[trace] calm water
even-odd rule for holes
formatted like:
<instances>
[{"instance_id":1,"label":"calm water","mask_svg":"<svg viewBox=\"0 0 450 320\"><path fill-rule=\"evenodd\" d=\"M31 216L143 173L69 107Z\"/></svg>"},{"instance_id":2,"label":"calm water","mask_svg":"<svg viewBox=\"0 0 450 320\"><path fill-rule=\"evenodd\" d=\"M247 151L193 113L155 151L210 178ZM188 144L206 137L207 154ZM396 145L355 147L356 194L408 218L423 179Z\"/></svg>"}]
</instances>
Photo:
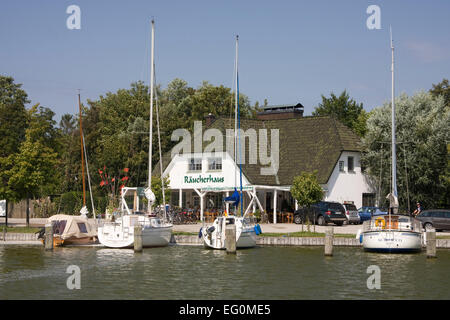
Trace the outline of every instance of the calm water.
<instances>
[{"instance_id":1,"label":"calm water","mask_svg":"<svg viewBox=\"0 0 450 320\"><path fill-rule=\"evenodd\" d=\"M228 255L223 251L214 251L195 246L176 246L146 249L140 254L134 254L133 250L90 248L57 248L52 252L47 252L39 246L0 245L0 299L450 299L450 251L438 250L438 259L428 260L424 254L404 255L390 255L367 253L358 248L335 248L333 258L323 257L323 247L262 247L238 251L236 255ZM67 290L66 282L70 274L65 272L69 265L78 265L81 270L81 290ZM366 283L369 276L366 272L369 265L378 265L381 270L381 290L368 290Z\"/></svg>"}]
</instances>

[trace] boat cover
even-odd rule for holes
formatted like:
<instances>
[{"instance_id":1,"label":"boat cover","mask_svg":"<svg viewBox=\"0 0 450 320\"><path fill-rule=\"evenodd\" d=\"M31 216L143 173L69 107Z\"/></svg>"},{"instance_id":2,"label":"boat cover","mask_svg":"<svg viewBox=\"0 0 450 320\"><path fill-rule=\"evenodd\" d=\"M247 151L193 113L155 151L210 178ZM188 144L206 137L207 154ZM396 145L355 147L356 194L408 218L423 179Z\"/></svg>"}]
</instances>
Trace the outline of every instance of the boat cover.
<instances>
[{"instance_id":1,"label":"boat cover","mask_svg":"<svg viewBox=\"0 0 450 320\"><path fill-rule=\"evenodd\" d=\"M60 236L60 238L64 240L72 237L79 238L92 237L97 236L97 230L94 223L90 221L86 218L81 216L76 216L59 214L49 217L47 220L47 224L54 222L53 229L54 234Z\"/></svg>"}]
</instances>

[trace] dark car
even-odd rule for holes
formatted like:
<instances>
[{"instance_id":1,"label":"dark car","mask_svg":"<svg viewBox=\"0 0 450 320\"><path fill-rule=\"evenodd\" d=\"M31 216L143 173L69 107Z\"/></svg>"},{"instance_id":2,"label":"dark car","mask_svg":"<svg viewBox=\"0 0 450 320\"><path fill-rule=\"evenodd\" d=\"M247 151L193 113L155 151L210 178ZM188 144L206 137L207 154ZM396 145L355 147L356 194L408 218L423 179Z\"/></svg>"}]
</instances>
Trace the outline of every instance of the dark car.
<instances>
[{"instance_id":1,"label":"dark car","mask_svg":"<svg viewBox=\"0 0 450 320\"><path fill-rule=\"evenodd\" d=\"M420 220L423 226L426 230L435 229L438 231L443 230L450 230L450 210L442 209L434 209L432 210L425 210L420 213L416 218Z\"/></svg>"},{"instance_id":2,"label":"dark car","mask_svg":"<svg viewBox=\"0 0 450 320\"><path fill-rule=\"evenodd\" d=\"M314 224L315 223L319 225L324 225L330 222L340 226L347 220L344 207L340 203L336 202L321 201L321 202L314 204L309 208L302 208L294 212L294 222L298 224L302 223L306 223L308 217L310 223Z\"/></svg>"}]
</instances>

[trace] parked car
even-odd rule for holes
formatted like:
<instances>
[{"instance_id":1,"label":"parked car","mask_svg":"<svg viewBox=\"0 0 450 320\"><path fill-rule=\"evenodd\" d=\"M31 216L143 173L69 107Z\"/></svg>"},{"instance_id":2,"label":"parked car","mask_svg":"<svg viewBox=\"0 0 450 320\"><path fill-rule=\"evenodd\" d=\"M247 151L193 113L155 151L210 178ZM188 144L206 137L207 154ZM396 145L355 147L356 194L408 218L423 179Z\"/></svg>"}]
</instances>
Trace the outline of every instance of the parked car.
<instances>
[{"instance_id":1,"label":"parked car","mask_svg":"<svg viewBox=\"0 0 450 320\"><path fill-rule=\"evenodd\" d=\"M343 225L343 223L347 220L344 207L340 203L336 202L321 201L321 202L312 205L311 208L302 208L294 212L294 222L298 224L305 222L309 219L310 223L315 223L319 225L324 225L328 223L334 223L339 226Z\"/></svg>"},{"instance_id":2,"label":"parked car","mask_svg":"<svg viewBox=\"0 0 450 320\"><path fill-rule=\"evenodd\" d=\"M387 211L383 211L383 210L377 207L366 206L358 209L358 211L360 219L360 223L361 223L367 220L370 220L372 216L382 215L387 214Z\"/></svg>"},{"instance_id":3,"label":"parked car","mask_svg":"<svg viewBox=\"0 0 450 320\"><path fill-rule=\"evenodd\" d=\"M360 222L360 217L358 211L356 207L353 203L344 202L343 204L344 210L345 208L345 214L349 225L350 224L359 224Z\"/></svg>"},{"instance_id":4,"label":"parked car","mask_svg":"<svg viewBox=\"0 0 450 320\"><path fill-rule=\"evenodd\" d=\"M422 222L423 227L427 230L433 229L433 227L436 231L445 230L450 230L450 210L442 209L435 209L431 210L425 210L420 213L416 218Z\"/></svg>"}]
</instances>

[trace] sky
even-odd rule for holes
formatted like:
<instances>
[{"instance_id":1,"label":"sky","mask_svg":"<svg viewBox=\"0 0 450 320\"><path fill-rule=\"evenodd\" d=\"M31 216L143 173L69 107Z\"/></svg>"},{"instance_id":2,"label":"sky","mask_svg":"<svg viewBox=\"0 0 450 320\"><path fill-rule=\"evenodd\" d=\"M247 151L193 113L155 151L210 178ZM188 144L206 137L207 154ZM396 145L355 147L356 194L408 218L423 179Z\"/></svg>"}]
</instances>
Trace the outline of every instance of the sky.
<instances>
[{"instance_id":1,"label":"sky","mask_svg":"<svg viewBox=\"0 0 450 320\"><path fill-rule=\"evenodd\" d=\"M22 83L32 104L39 103L54 110L57 122L64 113L76 114L78 110L77 92L80 88L82 101L95 100L109 92L114 92L121 88L129 88L131 83L140 80L148 84L150 76L150 21L154 17L156 31L155 46L156 82L164 88L175 78L185 79L191 87L197 88L206 80L213 84L232 87L235 52L235 36L239 34L239 72L240 92L248 96L252 104L267 99L269 105L302 103L305 107L305 114L309 115L322 100L321 95L339 94L344 90L368 111L390 100L391 88L389 26L392 26L395 50L395 77L396 96L403 92L410 95L422 90L428 90L435 84L450 76L450 0L419 1L415 0L377 1L354 0L282 1L249 0L207 1L137 0L133 1L57 0L22 1L1 0L0 5L0 74L14 77L16 83ZM80 29L67 29L67 21L71 14L65 12L71 4L80 7ZM380 29L369 29L366 22L373 14L365 12L371 4L380 7Z\"/></svg>"}]
</instances>

